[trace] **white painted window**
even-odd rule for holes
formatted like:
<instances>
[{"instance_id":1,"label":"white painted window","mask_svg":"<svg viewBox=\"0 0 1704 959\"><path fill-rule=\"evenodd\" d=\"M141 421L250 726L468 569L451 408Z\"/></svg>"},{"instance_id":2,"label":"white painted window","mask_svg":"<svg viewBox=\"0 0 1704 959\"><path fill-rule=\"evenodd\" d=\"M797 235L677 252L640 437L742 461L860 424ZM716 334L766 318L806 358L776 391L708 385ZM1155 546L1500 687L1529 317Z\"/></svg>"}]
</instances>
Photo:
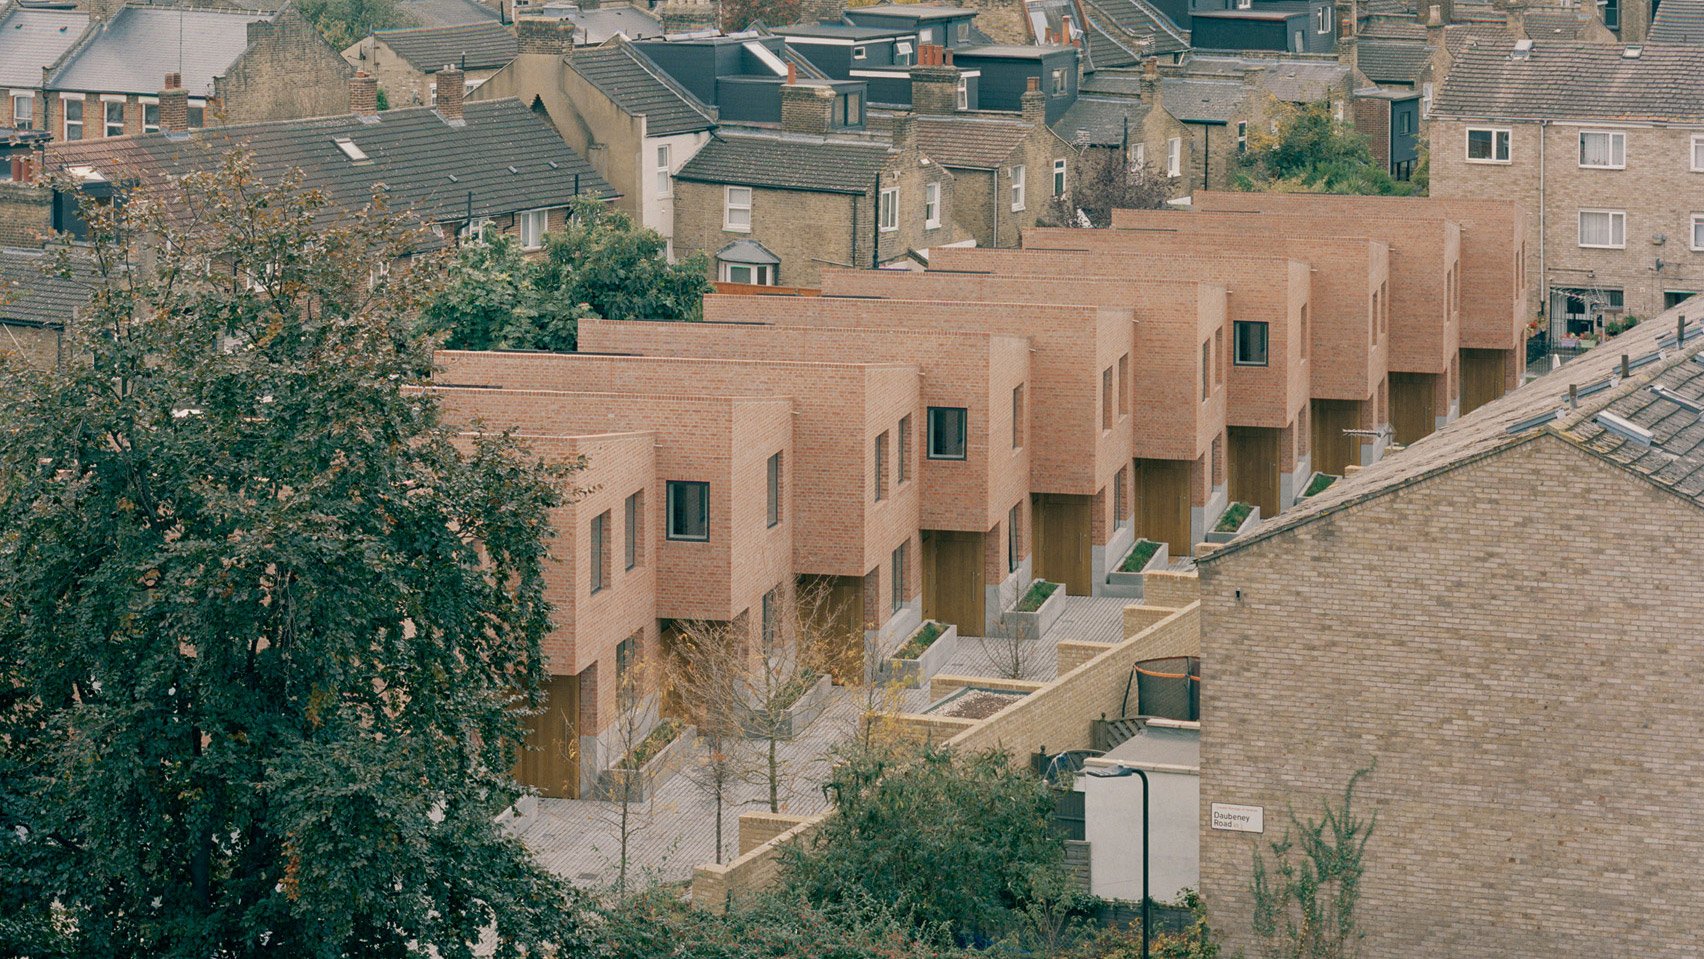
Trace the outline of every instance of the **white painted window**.
<instances>
[{"instance_id":1,"label":"white painted window","mask_svg":"<svg viewBox=\"0 0 1704 959\"><path fill-rule=\"evenodd\" d=\"M851 48L851 57L853 60L860 61L867 59L867 50L865 46L859 45Z\"/></svg>"},{"instance_id":2,"label":"white painted window","mask_svg":"<svg viewBox=\"0 0 1704 959\"><path fill-rule=\"evenodd\" d=\"M544 245L544 239L547 228L548 215L545 209L523 211L519 217L520 236L522 248L529 251L541 249Z\"/></svg>"},{"instance_id":3,"label":"white painted window","mask_svg":"<svg viewBox=\"0 0 1704 959\"><path fill-rule=\"evenodd\" d=\"M1022 165L1015 165L1009 169L1010 183L1010 207L1013 212L1023 211L1026 207L1026 195L1025 191L1026 167Z\"/></svg>"},{"instance_id":4,"label":"white painted window","mask_svg":"<svg viewBox=\"0 0 1704 959\"><path fill-rule=\"evenodd\" d=\"M458 238L463 242L475 242L480 243L485 242L488 231L495 225L489 220L473 220L465 224L458 232Z\"/></svg>"},{"instance_id":5,"label":"white painted window","mask_svg":"<svg viewBox=\"0 0 1704 959\"><path fill-rule=\"evenodd\" d=\"M748 187L729 186L725 188L724 219L724 230L750 233L752 224L752 190Z\"/></svg>"},{"instance_id":6,"label":"white painted window","mask_svg":"<svg viewBox=\"0 0 1704 959\"><path fill-rule=\"evenodd\" d=\"M104 122L103 134L108 137L115 137L125 135L125 102L103 102Z\"/></svg>"},{"instance_id":7,"label":"white painted window","mask_svg":"<svg viewBox=\"0 0 1704 959\"><path fill-rule=\"evenodd\" d=\"M891 232L898 230L898 210L899 192L897 188L888 188L881 190L879 197L879 228L881 232Z\"/></svg>"},{"instance_id":8,"label":"white painted window","mask_svg":"<svg viewBox=\"0 0 1704 959\"><path fill-rule=\"evenodd\" d=\"M1175 177L1181 176L1181 138L1174 137L1167 140L1167 177Z\"/></svg>"},{"instance_id":9,"label":"white painted window","mask_svg":"<svg viewBox=\"0 0 1704 959\"><path fill-rule=\"evenodd\" d=\"M961 22L956 25L956 31L957 41L962 44L970 41L970 26L968 22Z\"/></svg>"},{"instance_id":10,"label":"white painted window","mask_svg":"<svg viewBox=\"0 0 1704 959\"><path fill-rule=\"evenodd\" d=\"M1242 153L1246 152L1248 143L1248 126L1247 121L1238 121L1236 125L1236 144L1237 152Z\"/></svg>"},{"instance_id":11,"label":"white painted window","mask_svg":"<svg viewBox=\"0 0 1704 959\"><path fill-rule=\"evenodd\" d=\"M64 138L68 141L83 139L84 121L84 101L80 98L76 99L62 99L62 104L64 131Z\"/></svg>"},{"instance_id":12,"label":"white painted window","mask_svg":"<svg viewBox=\"0 0 1704 959\"><path fill-rule=\"evenodd\" d=\"M1472 163L1509 163L1511 154L1510 148L1511 130L1507 128L1475 128L1471 127L1466 130L1466 161Z\"/></svg>"},{"instance_id":13,"label":"white painted window","mask_svg":"<svg viewBox=\"0 0 1704 959\"><path fill-rule=\"evenodd\" d=\"M1056 97L1064 96L1068 93L1067 77L1066 70L1062 68L1058 68L1051 71L1051 94Z\"/></svg>"},{"instance_id":14,"label":"white painted window","mask_svg":"<svg viewBox=\"0 0 1704 959\"><path fill-rule=\"evenodd\" d=\"M1579 215L1579 226L1578 245L1582 247L1625 249L1625 212L1612 210L1580 210Z\"/></svg>"},{"instance_id":15,"label":"white painted window","mask_svg":"<svg viewBox=\"0 0 1704 959\"><path fill-rule=\"evenodd\" d=\"M968 79L961 74L956 81L956 97L957 109L962 110L969 110L968 89Z\"/></svg>"},{"instance_id":16,"label":"white painted window","mask_svg":"<svg viewBox=\"0 0 1704 959\"><path fill-rule=\"evenodd\" d=\"M1332 9L1328 6L1322 6L1315 9L1315 20L1316 32L1323 35L1331 33L1331 17Z\"/></svg>"},{"instance_id":17,"label":"white painted window","mask_svg":"<svg viewBox=\"0 0 1704 959\"><path fill-rule=\"evenodd\" d=\"M1060 158L1053 161L1053 177L1052 182L1053 196L1058 197L1065 196L1067 185L1067 159Z\"/></svg>"},{"instance_id":18,"label":"white painted window","mask_svg":"<svg viewBox=\"0 0 1704 959\"><path fill-rule=\"evenodd\" d=\"M1704 251L1704 214L1694 213L1691 217L1691 249L1695 251Z\"/></svg>"},{"instance_id":19,"label":"white painted window","mask_svg":"<svg viewBox=\"0 0 1704 959\"><path fill-rule=\"evenodd\" d=\"M775 266L766 264L745 264L722 262L720 266L719 279L723 282L752 285L776 285Z\"/></svg>"},{"instance_id":20,"label":"white painted window","mask_svg":"<svg viewBox=\"0 0 1704 959\"><path fill-rule=\"evenodd\" d=\"M1131 169L1138 171L1145 171L1146 165L1145 144L1137 143L1134 146L1130 159Z\"/></svg>"},{"instance_id":21,"label":"white painted window","mask_svg":"<svg viewBox=\"0 0 1704 959\"><path fill-rule=\"evenodd\" d=\"M895 43L895 64L905 66L910 65L913 53L913 45L911 42L902 40Z\"/></svg>"},{"instance_id":22,"label":"white painted window","mask_svg":"<svg viewBox=\"0 0 1704 959\"><path fill-rule=\"evenodd\" d=\"M934 29L930 27L920 29L918 36L919 43L926 44L930 44L934 42Z\"/></svg>"},{"instance_id":23,"label":"white painted window","mask_svg":"<svg viewBox=\"0 0 1704 959\"><path fill-rule=\"evenodd\" d=\"M1422 91L1423 91L1421 107L1422 117L1429 117L1433 98L1433 84L1429 82L1423 84Z\"/></svg>"},{"instance_id":24,"label":"white painted window","mask_svg":"<svg viewBox=\"0 0 1704 959\"><path fill-rule=\"evenodd\" d=\"M22 130L32 130L34 119L33 96L26 93L20 93L13 96L12 124L15 129Z\"/></svg>"},{"instance_id":25,"label":"white painted window","mask_svg":"<svg viewBox=\"0 0 1704 959\"><path fill-rule=\"evenodd\" d=\"M672 149L670 145L664 144L656 148L656 177L657 197L662 198L672 197Z\"/></svg>"},{"instance_id":26,"label":"white painted window","mask_svg":"<svg viewBox=\"0 0 1704 959\"><path fill-rule=\"evenodd\" d=\"M938 181L925 184L925 195L924 212L926 229L935 229L941 226L940 209L940 184Z\"/></svg>"},{"instance_id":27,"label":"white painted window","mask_svg":"<svg viewBox=\"0 0 1704 959\"><path fill-rule=\"evenodd\" d=\"M1621 169L1625 168L1625 134L1617 131L1581 131L1579 135L1579 167L1586 168Z\"/></svg>"},{"instance_id":28,"label":"white painted window","mask_svg":"<svg viewBox=\"0 0 1704 959\"><path fill-rule=\"evenodd\" d=\"M191 130L203 128L205 116L205 100L189 99L188 104L188 125Z\"/></svg>"},{"instance_id":29,"label":"white painted window","mask_svg":"<svg viewBox=\"0 0 1704 959\"><path fill-rule=\"evenodd\" d=\"M1252 0L1236 0L1236 9L1248 9L1252 8Z\"/></svg>"},{"instance_id":30,"label":"white painted window","mask_svg":"<svg viewBox=\"0 0 1704 959\"><path fill-rule=\"evenodd\" d=\"M1704 172L1704 135L1695 135L1691 139L1691 170L1695 172Z\"/></svg>"},{"instance_id":31,"label":"white painted window","mask_svg":"<svg viewBox=\"0 0 1704 959\"><path fill-rule=\"evenodd\" d=\"M144 133L157 133L160 129L160 107L157 100L149 101L145 100L141 102L143 117L143 124L142 129Z\"/></svg>"}]
</instances>

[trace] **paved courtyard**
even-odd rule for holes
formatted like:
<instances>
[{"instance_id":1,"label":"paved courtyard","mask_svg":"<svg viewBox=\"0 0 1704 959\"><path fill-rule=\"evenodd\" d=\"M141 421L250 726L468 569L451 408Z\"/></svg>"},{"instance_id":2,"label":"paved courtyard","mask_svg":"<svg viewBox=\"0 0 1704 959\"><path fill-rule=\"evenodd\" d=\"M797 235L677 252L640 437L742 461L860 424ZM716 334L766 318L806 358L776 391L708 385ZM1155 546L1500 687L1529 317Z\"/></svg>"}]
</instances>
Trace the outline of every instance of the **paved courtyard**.
<instances>
[{"instance_id":1,"label":"paved courtyard","mask_svg":"<svg viewBox=\"0 0 1704 959\"><path fill-rule=\"evenodd\" d=\"M694 865L715 861L714 796L697 782L696 762L662 784L650 800L630 807L629 883L650 881L673 882L689 879ZM601 801L539 799L538 812L519 827L523 839L547 868L585 887L608 887L616 882L619 859L619 804ZM962 637L955 655L941 671L956 675L1003 677L1016 670L1027 680L1048 681L1056 677L1056 645L1064 639L1114 643L1122 639L1122 608L1132 601L1118 598L1065 597L1066 608L1056 625L1039 639L1017 641ZM781 811L802 816L820 812L827 804L820 787L826 781L836 746L852 737L867 703L857 690L835 688L829 706L802 736L782 745L783 777ZM750 782L735 785L723 814L723 859L737 856L737 819L743 813L766 809L767 786L759 771ZM930 705L927 688L904 691L898 704L903 711L919 711ZM744 743L754 769L761 769L761 740Z\"/></svg>"}]
</instances>

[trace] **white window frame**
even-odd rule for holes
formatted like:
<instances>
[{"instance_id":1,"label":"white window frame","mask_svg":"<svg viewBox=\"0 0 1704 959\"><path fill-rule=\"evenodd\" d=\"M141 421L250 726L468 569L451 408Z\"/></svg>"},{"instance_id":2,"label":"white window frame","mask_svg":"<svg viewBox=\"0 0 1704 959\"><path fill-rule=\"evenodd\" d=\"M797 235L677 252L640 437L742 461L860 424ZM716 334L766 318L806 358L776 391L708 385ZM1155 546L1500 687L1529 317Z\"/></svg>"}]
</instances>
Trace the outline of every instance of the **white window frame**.
<instances>
[{"instance_id":1,"label":"white window frame","mask_svg":"<svg viewBox=\"0 0 1704 959\"><path fill-rule=\"evenodd\" d=\"M1691 238L1690 249L1696 252L1704 252L1704 230L1704 213L1693 213L1690 218L1691 232Z\"/></svg>"},{"instance_id":2,"label":"white window frame","mask_svg":"<svg viewBox=\"0 0 1704 959\"><path fill-rule=\"evenodd\" d=\"M522 250L531 252L543 249L545 242L545 235L548 229L548 211L545 207L520 212L517 218Z\"/></svg>"},{"instance_id":3,"label":"white window frame","mask_svg":"<svg viewBox=\"0 0 1704 959\"><path fill-rule=\"evenodd\" d=\"M490 219L474 221L468 221L458 232L458 239L463 242L481 243L486 242L487 234L495 225Z\"/></svg>"},{"instance_id":4,"label":"white window frame","mask_svg":"<svg viewBox=\"0 0 1704 959\"><path fill-rule=\"evenodd\" d=\"M1236 147L1238 153L1243 153L1247 151L1248 135L1248 125L1247 121L1238 121L1236 125Z\"/></svg>"},{"instance_id":5,"label":"white window frame","mask_svg":"<svg viewBox=\"0 0 1704 959\"><path fill-rule=\"evenodd\" d=\"M102 132L104 137L114 137L123 136L125 132L126 114L126 105L123 100L114 101L102 100ZM115 105L118 109L117 132L114 132L114 124L112 118L112 109Z\"/></svg>"},{"instance_id":6,"label":"white window frame","mask_svg":"<svg viewBox=\"0 0 1704 959\"><path fill-rule=\"evenodd\" d=\"M925 221L925 229L936 229L941 226L940 207L940 181L932 181L925 185L924 215Z\"/></svg>"},{"instance_id":7,"label":"white window frame","mask_svg":"<svg viewBox=\"0 0 1704 959\"><path fill-rule=\"evenodd\" d=\"M754 194L752 188L741 186L725 186L724 191L724 231L750 233L752 228L752 219ZM737 203L734 197L743 193L743 200ZM743 213L743 218L736 218L736 213Z\"/></svg>"},{"instance_id":8,"label":"white window frame","mask_svg":"<svg viewBox=\"0 0 1704 959\"><path fill-rule=\"evenodd\" d=\"M1609 169L1620 170L1626 168L1626 135L1623 131L1605 130L1580 130L1578 137L1580 152L1579 168L1588 169ZM1620 154L1620 161L1607 164L1591 164L1584 161L1586 136L1606 136L1611 138L1611 154Z\"/></svg>"},{"instance_id":9,"label":"white window frame","mask_svg":"<svg viewBox=\"0 0 1704 959\"><path fill-rule=\"evenodd\" d=\"M11 115L14 128L22 130L33 130L35 116L34 103L35 97L27 92L15 92L13 98Z\"/></svg>"},{"instance_id":10,"label":"white window frame","mask_svg":"<svg viewBox=\"0 0 1704 959\"><path fill-rule=\"evenodd\" d=\"M1704 172L1704 134L1694 134L1691 138L1690 146L1691 152L1690 161L1690 169L1694 172Z\"/></svg>"},{"instance_id":11,"label":"white window frame","mask_svg":"<svg viewBox=\"0 0 1704 959\"><path fill-rule=\"evenodd\" d=\"M1025 210L1027 205L1026 179L1027 175L1027 169L1025 165L1015 165L1009 168L1008 173L1010 180L1010 208L1012 212L1020 212Z\"/></svg>"},{"instance_id":12,"label":"white window frame","mask_svg":"<svg viewBox=\"0 0 1704 959\"><path fill-rule=\"evenodd\" d=\"M1512 127L1469 126L1464 133L1464 157L1466 163L1477 164L1508 165L1512 163ZM1471 155L1471 146L1472 138L1474 133L1491 133L1491 156L1487 158L1476 158ZM1504 154L1501 158L1497 158L1499 134L1503 140Z\"/></svg>"},{"instance_id":13,"label":"white window frame","mask_svg":"<svg viewBox=\"0 0 1704 959\"><path fill-rule=\"evenodd\" d=\"M851 59L855 61L862 61L867 59L867 48L863 45L856 45L851 48Z\"/></svg>"},{"instance_id":14,"label":"white window frame","mask_svg":"<svg viewBox=\"0 0 1704 959\"><path fill-rule=\"evenodd\" d=\"M160 105L157 97L143 97L138 100L140 106L142 118L142 133L156 133L160 131ZM150 120L150 109L152 113L152 120Z\"/></svg>"},{"instance_id":15,"label":"white window frame","mask_svg":"<svg viewBox=\"0 0 1704 959\"><path fill-rule=\"evenodd\" d=\"M1172 137L1167 140L1167 176L1173 178L1181 176L1181 148L1182 142L1180 137Z\"/></svg>"},{"instance_id":16,"label":"white window frame","mask_svg":"<svg viewBox=\"0 0 1704 959\"><path fill-rule=\"evenodd\" d=\"M82 140L86 131L86 102L81 96L65 96L61 98L62 128L62 133L66 141ZM78 112L78 117L74 122L70 116L70 104L76 104ZM70 134L74 124L77 131L76 137Z\"/></svg>"},{"instance_id":17,"label":"white window frame","mask_svg":"<svg viewBox=\"0 0 1704 959\"><path fill-rule=\"evenodd\" d=\"M1052 177L1053 197L1063 197L1067 191L1068 165L1067 160L1063 158L1058 158L1053 161Z\"/></svg>"},{"instance_id":18,"label":"white window frame","mask_svg":"<svg viewBox=\"0 0 1704 959\"><path fill-rule=\"evenodd\" d=\"M934 42L934 28L930 27L925 27L920 29L918 36L918 42L921 44L930 44Z\"/></svg>"},{"instance_id":19,"label":"white window frame","mask_svg":"<svg viewBox=\"0 0 1704 959\"><path fill-rule=\"evenodd\" d=\"M719 263L719 273L718 278L721 282L765 286L775 286L777 277L776 268L773 264L759 264L733 263L724 261ZM743 278L735 275L736 270L747 271Z\"/></svg>"},{"instance_id":20,"label":"white window frame","mask_svg":"<svg viewBox=\"0 0 1704 959\"><path fill-rule=\"evenodd\" d=\"M1051 95L1055 97L1065 96L1068 92L1068 83L1065 68L1054 68L1051 72Z\"/></svg>"},{"instance_id":21,"label":"white window frame","mask_svg":"<svg viewBox=\"0 0 1704 959\"><path fill-rule=\"evenodd\" d=\"M880 191L878 203L879 231L885 233L898 231L899 225L899 189L895 188L885 188Z\"/></svg>"},{"instance_id":22,"label":"white window frame","mask_svg":"<svg viewBox=\"0 0 1704 959\"><path fill-rule=\"evenodd\" d=\"M1236 0L1236 9L1243 10L1252 8L1252 0Z\"/></svg>"},{"instance_id":23,"label":"white window frame","mask_svg":"<svg viewBox=\"0 0 1704 959\"><path fill-rule=\"evenodd\" d=\"M1135 143L1131 158L1131 169L1135 171L1145 171L1146 165L1145 143Z\"/></svg>"},{"instance_id":24,"label":"white window frame","mask_svg":"<svg viewBox=\"0 0 1704 959\"><path fill-rule=\"evenodd\" d=\"M658 198L667 198L672 197L672 146L668 144L659 144L656 148L656 186Z\"/></svg>"},{"instance_id":25,"label":"white window frame","mask_svg":"<svg viewBox=\"0 0 1704 959\"><path fill-rule=\"evenodd\" d=\"M1432 82L1425 82L1422 87L1422 93L1421 112L1423 118L1428 118L1430 115L1433 97L1434 87Z\"/></svg>"},{"instance_id":26,"label":"white window frame","mask_svg":"<svg viewBox=\"0 0 1704 959\"><path fill-rule=\"evenodd\" d=\"M959 110L969 110L968 89L968 78L961 73L957 79L956 84L956 105Z\"/></svg>"},{"instance_id":27,"label":"white window frame","mask_svg":"<svg viewBox=\"0 0 1704 959\"><path fill-rule=\"evenodd\" d=\"M1605 249L1626 249L1626 211L1620 210L1587 208L1578 210L1577 229L1577 245L1582 248ZM1621 242L1605 244L1585 243L1584 238L1584 229L1585 217L1589 214L1602 214L1610 217L1612 236L1616 231L1613 225L1619 221Z\"/></svg>"}]
</instances>

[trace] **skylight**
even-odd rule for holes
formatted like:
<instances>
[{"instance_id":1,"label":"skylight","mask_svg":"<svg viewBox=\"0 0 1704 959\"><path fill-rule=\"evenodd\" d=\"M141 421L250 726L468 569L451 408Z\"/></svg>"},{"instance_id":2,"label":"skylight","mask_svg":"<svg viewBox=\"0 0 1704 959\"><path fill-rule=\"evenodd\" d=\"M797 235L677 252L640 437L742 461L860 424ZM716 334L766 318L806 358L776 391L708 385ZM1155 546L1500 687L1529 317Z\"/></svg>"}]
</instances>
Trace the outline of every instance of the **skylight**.
<instances>
[{"instance_id":1,"label":"skylight","mask_svg":"<svg viewBox=\"0 0 1704 959\"><path fill-rule=\"evenodd\" d=\"M359 162L369 160L368 156L352 139L345 137L334 138L334 144L352 161Z\"/></svg>"}]
</instances>

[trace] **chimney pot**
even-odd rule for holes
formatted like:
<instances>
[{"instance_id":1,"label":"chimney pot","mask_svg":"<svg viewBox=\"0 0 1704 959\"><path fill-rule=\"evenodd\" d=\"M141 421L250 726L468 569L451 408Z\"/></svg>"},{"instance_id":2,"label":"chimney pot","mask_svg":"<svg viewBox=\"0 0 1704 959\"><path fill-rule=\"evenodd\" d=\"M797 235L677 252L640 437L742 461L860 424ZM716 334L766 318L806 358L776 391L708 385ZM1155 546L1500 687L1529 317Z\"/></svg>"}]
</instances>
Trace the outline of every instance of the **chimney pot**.
<instances>
[{"instance_id":1,"label":"chimney pot","mask_svg":"<svg viewBox=\"0 0 1704 959\"><path fill-rule=\"evenodd\" d=\"M1032 76L1027 79L1026 92L1039 92L1040 88L1040 77Z\"/></svg>"},{"instance_id":2,"label":"chimney pot","mask_svg":"<svg viewBox=\"0 0 1704 959\"><path fill-rule=\"evenodd\" d=\"M797 70L795 62L789 61L787 64L787 76L786 83L790 85L797 83Z\"/></svg>"},{"instance_id":3,"label":"chimney pot","mask_svg":"<svg viewBox=\"0 0 1704 959\"><path fill-rule=\"evenodd\" d=\"M359 117L376 117L378 112L377 107L377 79L363 71L359 71L350 81L349 93L351 113Z\"/></svg>"},{"instance_id":4,"label":"chimney pot","mask_svg":"<svg viewBox=\"0 0 1704 959\"><path fill-rule=\"evenodd\" d=\"M165 73L164 84L159 95L159 128L162 133L182 133L188 131L188 115L187 90L183 87L180 73Z\"/></svg>"},{"instance_id":5,"label":"chimney pot","mask_svg":"<svg viewBox=\"0 0 1704 959\"><path fill-rule=\"evenodd\" d=\"M436 110L447 121L454 123L462 122L464 118L463 104L465 95L464 72L453 64L446 66L438 71L434 78L436 94Z\"/></svg>"}]
</instances>

